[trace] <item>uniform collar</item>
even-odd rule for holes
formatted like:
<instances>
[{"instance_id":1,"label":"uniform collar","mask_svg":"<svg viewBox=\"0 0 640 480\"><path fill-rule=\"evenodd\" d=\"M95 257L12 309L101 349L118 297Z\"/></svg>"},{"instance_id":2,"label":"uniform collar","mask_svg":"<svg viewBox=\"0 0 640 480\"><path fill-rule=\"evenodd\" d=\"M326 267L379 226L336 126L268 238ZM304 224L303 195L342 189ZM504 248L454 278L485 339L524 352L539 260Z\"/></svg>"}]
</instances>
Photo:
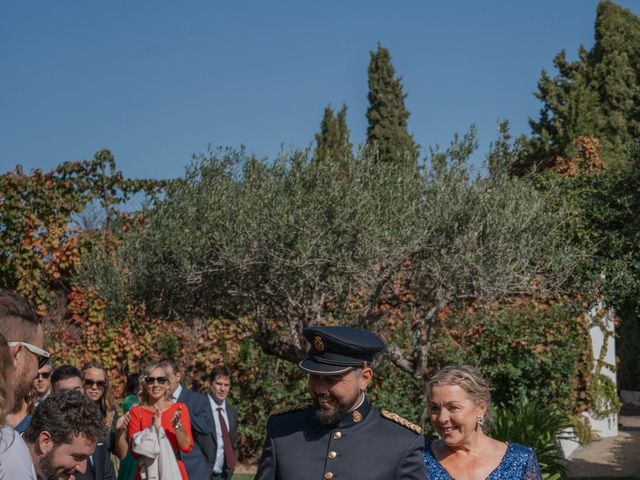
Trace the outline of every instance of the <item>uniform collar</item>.
<instances>
[{"instance_id":1,"label":"uniform collar","mask_svg":"<svg viewBox=\"0 0 640 480\"><path fill-rule=\"evenodd\" d=\"M353 411L345 413L339 422L337 426L339 428L344 428L352 426L362 422L367 416L371 410L371 406L366 395L365 395L363 400L361 404L356 408Z\"/></svg>"}]
</instances>

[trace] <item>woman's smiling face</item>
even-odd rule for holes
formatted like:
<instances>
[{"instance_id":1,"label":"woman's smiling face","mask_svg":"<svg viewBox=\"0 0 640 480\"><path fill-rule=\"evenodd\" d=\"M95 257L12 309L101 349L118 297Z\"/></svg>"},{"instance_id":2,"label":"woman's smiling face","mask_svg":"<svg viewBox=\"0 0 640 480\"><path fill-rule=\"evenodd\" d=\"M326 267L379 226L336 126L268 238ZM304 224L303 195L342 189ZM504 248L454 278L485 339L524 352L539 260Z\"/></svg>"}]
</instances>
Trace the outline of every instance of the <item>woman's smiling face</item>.
<instances>
[{"instance_id":1,"label":"woman's smiling face","mask_svg":"<svg viewBox=\"0 0 640 480\"><path fill-rule=\"evenodd\" d=\"M106 379L105 373L102 369L96 368L89 368L83 372L83 384L84 392L89 398L95 402L99 401L105 393Z\"/></svg>"},{"instance_id":2,"label":"woman's smiling face","mask_svg":"<svg viewBox=\"0 0 640 480\"><path fill-rule=\"evenodd\" d=\"M486 414L486 406L477 404L462 388L456 385L436 385L431 388L429 408L431 423L447 446L453 447L466 444L479 428L476 424L477 418Z\"/></svg>"},{"instance_id":3,"label":"woman's smiling face","mask_svg":"<svg viewBox=\"0 0 640 480\"><path fill-rule=\"evenodd\" d=\"M167 376L164 370L159 367L155 367L150 373L145 380L146 384L145 386L149 399L152 403L164 397L169 387L169 384ZM153 383L148 383L150 379Z\"/></svg>"}]
</instances>

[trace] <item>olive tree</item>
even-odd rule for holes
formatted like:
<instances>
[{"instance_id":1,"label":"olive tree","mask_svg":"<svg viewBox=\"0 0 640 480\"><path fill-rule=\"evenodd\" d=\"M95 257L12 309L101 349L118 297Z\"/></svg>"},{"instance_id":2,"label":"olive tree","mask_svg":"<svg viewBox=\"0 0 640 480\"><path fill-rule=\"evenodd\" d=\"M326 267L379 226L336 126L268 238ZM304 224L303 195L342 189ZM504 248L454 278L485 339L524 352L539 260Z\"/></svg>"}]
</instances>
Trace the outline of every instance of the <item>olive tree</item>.
<instances>
[{"instance_id":1,"label":"olive tree","mask_svg":"<svg viewBox=\"0 0 640 480\"><path fill-rule=\"evenodd\" d=\"M374 330L385 339L390 360L426 383L432 342L445 311L474 302L489 302L520 295L550 295L563 291L576 259L566 239L566 217L552 189L540 193L526 178L509 178L507 162L496 162L490 176L473 175L467 161L475 148L475 133L473 129L461 139L456 137L448 149L431 153L429 165L420 174L412 167L377 161L375 152L368 150L347 162L312 162L307 151L284 154L271 163L247 155L244 151L220 150L196 157L184 177L168 186L165 199L147 212L144 232L131 235L119 248L125 267L123 278L132 292L156 313L185 317L219 315L240 319L265 352L292 361L300 360L307 348L301 333L306 326L316 323L362 326Z\"/></svg>"}]
</instances>

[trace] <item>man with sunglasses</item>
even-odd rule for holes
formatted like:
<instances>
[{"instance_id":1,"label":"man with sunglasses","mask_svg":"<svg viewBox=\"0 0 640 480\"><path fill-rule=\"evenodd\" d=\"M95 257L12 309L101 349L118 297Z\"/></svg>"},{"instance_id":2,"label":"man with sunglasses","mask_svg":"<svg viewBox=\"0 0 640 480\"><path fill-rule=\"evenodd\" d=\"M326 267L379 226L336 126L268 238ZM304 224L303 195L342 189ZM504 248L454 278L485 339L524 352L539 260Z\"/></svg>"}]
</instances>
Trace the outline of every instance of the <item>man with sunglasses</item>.
<instances>
[{"instance_id":1,"label":"man with sunglasses","mask_svg":"<svg viewBox=\"0 0 640 480\"><path fill-rule=\"evenodd\" d=\"M34 390L38 396L35 402L35 407L50 394L51 390L51 382L50 378L52 370L52 366L48 363L38 370L36 378L33 383Z\"/></svg>"},{"instance_id":2,"label":"man with sunglasses","mask_svg":"<svg viewBox=\"0 0 640 480\"><path fill-rule=\"evenodd\" d=\"M97 439L95 450L87 459L87 468L81 473L76 474L75 480L115 480L115 473L107 446L102 437ZM76 367L69 365L62 365L54 370L51 376L52 388L54 395L62 391L68 391L72 390L84 394L83 389L83 382L81 378L81 373ZM102 414L98 411L98 415L102 418Z\"/></svg>"},{"instance_id":3,"label":"man with sunglasses","mask_svg":"<svg viewBox=\"0 0 640 480\"><path fill-rule=\"evenodd\" d=\"M41 323L41 319L31 304L24 298L12 292L5 290L0 290L0 329L7 339L14 370L9 380L12 384L14 395L9 400L9 408L16 402L24 399L29 392L39 369L46 364L50 355L43 349L44 335ZM0 463L7 479L36 479L34 468L28 449L21 436L16 433L11 427L5 426L2 430L2 444L0 450Z\"/></svg>"}]
</instances>

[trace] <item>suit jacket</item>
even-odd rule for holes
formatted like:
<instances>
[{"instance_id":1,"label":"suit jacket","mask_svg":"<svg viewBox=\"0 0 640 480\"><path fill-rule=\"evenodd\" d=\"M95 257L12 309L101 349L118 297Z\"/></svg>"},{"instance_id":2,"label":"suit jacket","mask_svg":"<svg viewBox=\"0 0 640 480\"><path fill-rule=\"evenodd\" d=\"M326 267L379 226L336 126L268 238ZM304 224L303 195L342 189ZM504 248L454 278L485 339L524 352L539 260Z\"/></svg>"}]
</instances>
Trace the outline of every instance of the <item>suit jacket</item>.
<instances>
[{"instance_id":1,"label":"suit jacket","mask_svg":"<svg viewBox=\"0 0 640 480\"><path fill-rule=\"evenodd\" d=\"M267 436L255 480L283 480L316 479L419 480L427 478L423 455L424 440L417 427L396 415L376 410L366 401L353 412L348 413L335 425L321 425L315 418L315 407L311 406L295 408L290 411L272 415L267 422Z\"/></svg>"},{"instance_id":2,"label":"suit jacket","mask_svg":"<svg viewBox=\"0 0 640 480\"><path fill-rule=\"evenodd\" d=\"M94 452L87 461L86 473L75 475L76 480L115 480L115 472L113 467L107 445L104 441L99 441Z\"/></svg>"},{"instance_id":3,"label":"suit jacket","mask_svg":"<svg viewBox=\"0 0 640 480\"><path fill-rule=\"evenodd\" d=\"M194 440L194 447L190 453L181 453L181 458L184 463L189 479L209 479L211 474L211 470L208 465L208 461L203 453L202 446L206 439L210 437L213 427L213 419L209 405L208 400L206 396L197 392L183 388L178 398L178 401L186 404L189 410L192 433Z\"/></svg>"},{"instance_id":4,"label":"suit jacket","mask_svg":"<svg viewBox=\"0 0 640 480\"><path fill-rule=\"evenodd\" d=\"M213 427L212 432L203 444L203 449L209 468L209 472L213 472L213 467L215 463L218 445L217 444L217 432L215 422L213 419L213 412L211 409L211 404L209 399L207 396L207 402L213 423ZM228 427L231 440L232 446L237 458L237 440L238 418L237 409L226 401L226 412L229 423ZM230 479L234 471L230 469L225 462L222 476L226 479Z\"/></svg>"}]
</instances>

